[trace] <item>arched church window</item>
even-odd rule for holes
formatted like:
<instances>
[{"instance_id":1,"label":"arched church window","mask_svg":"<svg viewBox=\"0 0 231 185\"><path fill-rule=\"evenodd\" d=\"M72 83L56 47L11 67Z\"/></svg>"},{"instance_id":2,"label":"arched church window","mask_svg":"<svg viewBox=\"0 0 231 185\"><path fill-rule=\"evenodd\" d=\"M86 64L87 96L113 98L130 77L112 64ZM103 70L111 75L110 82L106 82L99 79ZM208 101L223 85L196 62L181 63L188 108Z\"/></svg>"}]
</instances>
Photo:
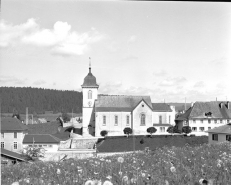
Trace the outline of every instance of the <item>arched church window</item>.
<instances>
[{"instance_id":1,"label":"arched church window","mask_svg":"<svg viewBox=\"0 0 231 185\"><path fill-rule=\"evenodd\" d=\"M92 99L92 91L90 89L88 92L88 99Z\"/></svg>"},{"instance_id":2,"label":"arched church window","mask_svg":"<svg viewBox=\"0 0 231 185\"><path fill-rule=\"evenodd\" d=\"M145 118L146 118L144 113L142 113L141 116L141 125L145 125Z\"/></svg>"}]
</instances>

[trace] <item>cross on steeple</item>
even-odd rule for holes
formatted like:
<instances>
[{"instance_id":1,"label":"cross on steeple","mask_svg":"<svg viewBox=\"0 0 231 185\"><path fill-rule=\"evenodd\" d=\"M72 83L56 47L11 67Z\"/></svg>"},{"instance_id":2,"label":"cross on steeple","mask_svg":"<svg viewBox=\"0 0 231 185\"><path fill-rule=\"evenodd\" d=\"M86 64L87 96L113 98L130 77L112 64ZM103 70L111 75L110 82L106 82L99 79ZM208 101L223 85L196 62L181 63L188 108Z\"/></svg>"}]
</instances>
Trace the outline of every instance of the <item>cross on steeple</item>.
<instances>
[{"instance_id":1,"label":"cross on steeple","mask_svg":"<svg viewBox=\"0 0 231 185\"><path fill-rule=\"evenodd\" d=\"M91 73L91 58L89 56L89 73Z\"/></svg>"}]
</instances>

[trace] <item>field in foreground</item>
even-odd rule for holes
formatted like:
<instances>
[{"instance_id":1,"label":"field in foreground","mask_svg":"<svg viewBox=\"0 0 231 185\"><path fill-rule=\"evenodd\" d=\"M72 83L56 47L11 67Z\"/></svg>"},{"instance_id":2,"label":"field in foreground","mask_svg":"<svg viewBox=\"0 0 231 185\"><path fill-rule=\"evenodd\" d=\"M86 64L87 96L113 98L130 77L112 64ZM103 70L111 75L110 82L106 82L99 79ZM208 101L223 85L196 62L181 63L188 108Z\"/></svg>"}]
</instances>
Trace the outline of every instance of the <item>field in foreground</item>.
<instances>
[{"instance_id":1,"label":"field in foreground","mask_svg":"<svg viewBox=\"0 0 231 185\"><path fill-rule=\"evenodd\" d=\"M206 144L194 147L187 145L183 147L174 147L170 148L166 147L149 152L142 151L134 153L128 154L110 156L102 158L97 157L81 160L69 159L63 162L52 162L23 163L12 166L2 167L1 174L1 184L7 185L15 182L19 182L19 184L33 184L68 185L97 184L112 185L134 184L141 185L145 184L166 185L194 185L199 184L199 179L205 179L210 181L210 184L219 185L231 185L231 143L229 142L213 145L206 145Z\"/></svg>"}]
</instances>

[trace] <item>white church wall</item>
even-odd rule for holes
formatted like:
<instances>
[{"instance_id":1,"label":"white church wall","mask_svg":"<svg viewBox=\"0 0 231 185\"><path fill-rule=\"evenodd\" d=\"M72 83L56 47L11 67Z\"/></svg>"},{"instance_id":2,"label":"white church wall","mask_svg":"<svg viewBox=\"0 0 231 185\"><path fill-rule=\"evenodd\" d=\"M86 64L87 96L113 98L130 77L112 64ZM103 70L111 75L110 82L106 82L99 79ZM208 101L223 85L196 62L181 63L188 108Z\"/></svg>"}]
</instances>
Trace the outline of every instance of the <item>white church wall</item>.
<instances>
[{"instance_id":1,"label":"white church wall","mask_svg":"<svg viewBox=\"0 0 231 185\"><path fill-rule=\"evenodd\" d=\"M104 130L108 131L108 136L124 135L123 131L125 127L131 127L131 113L129 112L97 112L96 114L95 125L96 123L95 130L95 136L101 136L100 133L103 129ZM106 116L106 124L104 124L103 120L103 116ZM118 124L115 124L115 116L117 116L118 120ZM129 124L127 124L127 116L129 116Z\"/></svg>"},{"instance_id":2,"label":"white church wall","mask_svg":"<svg viewBox=\"0 0 231 185\"><path fill-rule=\"evenodd\" d=\"M133 111L133 130L134 134L138 134L136 135L143 134L147 134L147 128L148 128L152 126L152 110L148 107L146 103L142 101ZM141 114L144 113L145 115L145 125L141 125Z\"/></svg>"}]
</instances>

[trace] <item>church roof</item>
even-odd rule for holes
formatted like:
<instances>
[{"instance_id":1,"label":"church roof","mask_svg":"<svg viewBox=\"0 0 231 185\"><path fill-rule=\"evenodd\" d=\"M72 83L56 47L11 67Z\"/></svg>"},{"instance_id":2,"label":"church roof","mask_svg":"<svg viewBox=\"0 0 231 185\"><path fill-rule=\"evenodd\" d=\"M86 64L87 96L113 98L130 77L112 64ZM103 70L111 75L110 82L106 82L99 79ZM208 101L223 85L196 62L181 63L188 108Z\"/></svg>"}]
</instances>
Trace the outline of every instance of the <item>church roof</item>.
<instances>
[{"instance_id":1,"label":"church roof","mask_svg":"<svg viewBox=\"0 0 231 185\"><path fill-rule=\"evenodd\" d=\"M116 95L99 95L98 98L95 103L95 111L98 112L131 112L142 100L151 108L152 108L152 104L151 101L150 96L134 96Z\"/></svg>"},{"instance_id":2,"label":"church roof","mask_svg":"<svg viewBox=\"0 0 231 185\"><path fill-rule=\"evenodd\" d=\"M165 103L152 103L152 107L154 112L172 112L171 108L169 107L171 106Z\"/></svg>"},{"instance_id":3,"label":"church roof","mask_svg":"<svg viewBox=\"0 0 231 185\"><path fill-rule=\"evenodd\" d=\"M89 68L89 73L88 74L84 79L84 81L82 87L97 87L98 89L99 86L96 82L96 78L91 72L91 68Z\"/></svg>"}]
</instances>

